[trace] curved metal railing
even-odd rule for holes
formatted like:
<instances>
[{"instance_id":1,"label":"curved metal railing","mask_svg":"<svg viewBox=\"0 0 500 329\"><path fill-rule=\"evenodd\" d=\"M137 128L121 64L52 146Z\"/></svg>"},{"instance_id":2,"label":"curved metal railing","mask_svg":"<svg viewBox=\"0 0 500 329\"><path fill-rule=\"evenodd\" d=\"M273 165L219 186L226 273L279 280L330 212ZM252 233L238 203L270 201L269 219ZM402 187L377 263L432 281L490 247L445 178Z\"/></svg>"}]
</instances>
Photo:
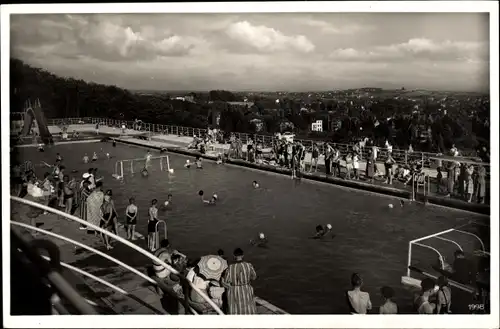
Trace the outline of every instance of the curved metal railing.
<instances>
[{"instance_id":1,"label":"curved metal railing","mask_svg":"<svg viewBox=\"0 0 500 329\"><path fill-rule=\"evenodd\" d=\"M202 291L191 282L185 278L175 269L154 255L123 238L77 217L38 203L13 196L11 196L11 200L33 207L44 210L74 221L110 237L122 243L164 267L174 274L177 275L195 291L220 315L224 315L223 311L213 302L207 294ZM12 224L39 231L45 234L49 233L55 237L61 238L62 236L22 223L11 221ZM103 257L104 254L90 247L81 244L64 236L64 240L73 243L78 243L78 245L88 250L99 253ZM130 270L129 266L115 259L110 256L106 255L106 258ZM147 282L155 281L148 277ZM141 277L145 278L146 276L141 273ZM138 275L137 270L132 271Z\"/></svg>"}]
</instances>

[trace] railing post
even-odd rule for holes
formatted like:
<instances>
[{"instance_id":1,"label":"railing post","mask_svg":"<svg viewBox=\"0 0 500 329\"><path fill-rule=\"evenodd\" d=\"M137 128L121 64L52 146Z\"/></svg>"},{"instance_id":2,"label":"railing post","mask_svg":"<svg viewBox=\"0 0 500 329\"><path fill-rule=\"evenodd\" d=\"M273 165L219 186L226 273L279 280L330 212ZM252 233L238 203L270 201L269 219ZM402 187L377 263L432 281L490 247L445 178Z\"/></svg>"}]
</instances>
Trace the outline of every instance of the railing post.
<instances>
[{"instance_id":1,"label":"railing post","mask_svg":"<svg viewBox=\"0 0 500 329\"><path fill-rule=\"evenodd\" d=\"M405 165L409 164L408 163L408 153L406 149L404 152L404 157Z\"/></svg>"}]
</instances>

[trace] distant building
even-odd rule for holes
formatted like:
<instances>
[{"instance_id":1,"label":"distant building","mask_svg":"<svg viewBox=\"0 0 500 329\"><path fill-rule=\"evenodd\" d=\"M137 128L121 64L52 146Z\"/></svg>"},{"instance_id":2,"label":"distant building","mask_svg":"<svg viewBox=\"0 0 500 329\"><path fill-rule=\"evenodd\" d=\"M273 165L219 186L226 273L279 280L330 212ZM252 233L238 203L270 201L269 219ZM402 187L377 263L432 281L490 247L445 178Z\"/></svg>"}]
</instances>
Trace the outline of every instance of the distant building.
<instances>
[{"instance_id":1,"label":"distant building","mask_svg":"<svg viewBox=\"0 0 500 329\"><path fill-rule=\"evenodd\" d=\"M226 102L230 105L235 106L247 107L245 106L251 107L255 104L252 102Z\"/></svg>"},{"instance_id":2,"label":"distant building","mask_svg":"<svg viewBox=\"0 0 500 329\"><path fill-rule=\"evenodd\" d=\"M194 103L195 99L194 101L194 96L190 95L186 96L178 96L174 98L173 99L173 100L177 100L189 102Z\"/></svg>"},{"instance_id":3,"label":"distant building","mask_svg":"<svg viewBox=\"0 0 500 329\"><path fill-rule=\"evenodd\" d=\"M316 122L312 123L311 126L311 130L315 132L323 132L323 121L321 120L316 120Z\"/></svg>"}]
</instances>

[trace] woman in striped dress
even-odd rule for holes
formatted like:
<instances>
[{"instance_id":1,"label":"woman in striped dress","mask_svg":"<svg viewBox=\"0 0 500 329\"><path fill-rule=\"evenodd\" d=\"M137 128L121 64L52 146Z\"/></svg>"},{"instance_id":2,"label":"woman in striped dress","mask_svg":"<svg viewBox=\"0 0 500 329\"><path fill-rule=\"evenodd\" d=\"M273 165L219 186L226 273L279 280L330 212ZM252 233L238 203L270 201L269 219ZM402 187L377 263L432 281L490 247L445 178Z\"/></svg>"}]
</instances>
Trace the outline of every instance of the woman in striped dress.
<instances>
[{"instance_id":1,"label":"woman in striped dress","mask_svg":"<svg viewBox=\"0 0 500 329\"><path fill-rule=\"evenodd\" d=\"M90 194L91 194L91 190L89 188L90 183L88 180L84 180L79 192L79 204L80 210L79 215L80 213L80 218L84 220L85 221L87 221L87 199ZM81 224L80 227L81 230L85 230L86 226Z\"/></svg>"},{"instance_id":2,"label":"woman in striped dress","mask_svg":"<svg viewBox=\"0 0 500 329\"><path fill-rule=\"evenodd\" d=\"M232 314L245 315L256 314L257 312L253 287L251 285L251 281L255 280L257 276L254 267L249 263L243 261L243 252L239 247L234 251L234 255L236 263L229 265L222 279L222 285L226 288L227 294L227 314Z\"/></svg>"}]
</instances>

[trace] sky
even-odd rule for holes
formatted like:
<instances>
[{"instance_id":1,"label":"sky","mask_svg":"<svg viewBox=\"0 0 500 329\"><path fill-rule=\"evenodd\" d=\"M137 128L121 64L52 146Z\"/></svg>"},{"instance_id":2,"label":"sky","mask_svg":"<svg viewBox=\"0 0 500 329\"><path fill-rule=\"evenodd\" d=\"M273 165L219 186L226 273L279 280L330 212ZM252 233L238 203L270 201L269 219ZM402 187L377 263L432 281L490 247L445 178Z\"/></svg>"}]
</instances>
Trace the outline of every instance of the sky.
<instances>
[{"instance_id":1,"label":"sky","mask_svg":"<svg viewBox=\"0 0 500 329\"><path fill-rule=\"evenodd\" d=\"M133 90L187 90L200 91L218 89L237 91L304 91L342 89L368 87L445 90L454 91L489 91L489 17L487 13L306 13L260 14L103 14L11 15L11 56L59 75L113 85Z\"/></svg>"}]
</instances>

